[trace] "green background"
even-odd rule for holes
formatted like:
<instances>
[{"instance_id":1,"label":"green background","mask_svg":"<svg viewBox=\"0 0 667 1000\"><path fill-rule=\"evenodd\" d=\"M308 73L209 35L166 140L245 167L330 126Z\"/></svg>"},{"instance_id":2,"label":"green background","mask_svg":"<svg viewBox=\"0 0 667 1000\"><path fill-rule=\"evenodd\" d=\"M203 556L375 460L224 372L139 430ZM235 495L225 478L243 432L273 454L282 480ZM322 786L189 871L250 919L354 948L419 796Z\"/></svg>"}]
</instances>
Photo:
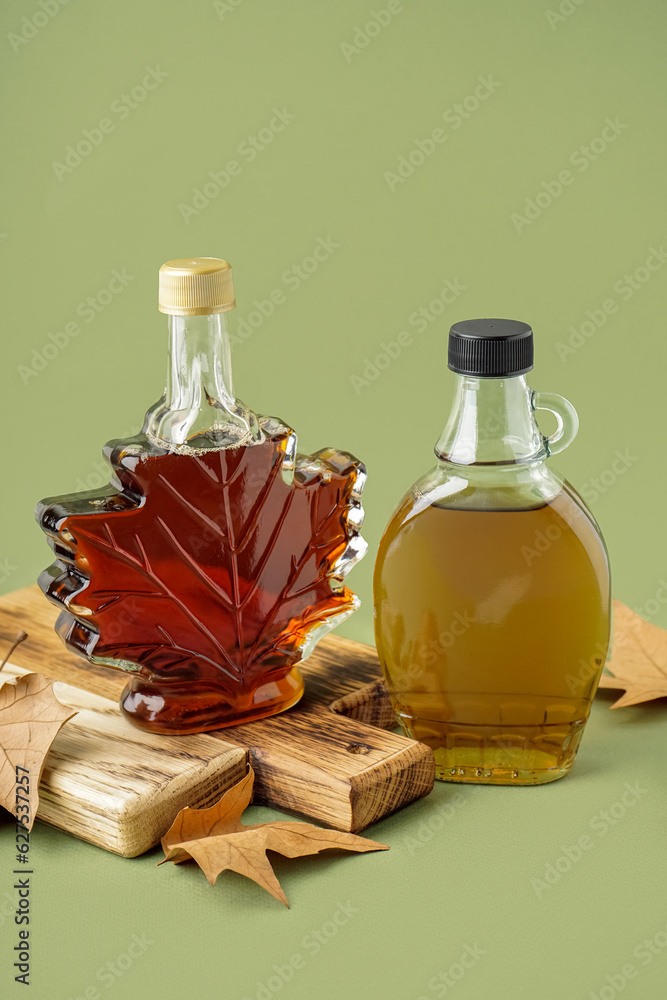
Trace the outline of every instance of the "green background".
<instances>
[{"instance_id":1,"label":"green background","mask_svg":"<svg viewBox=\"0 0 667 1000\"><path fill-rule=\"evenodd\" d=\"M410 2L376 3L237 0L232 4L72 0L65 6L6 0L1 13L3 120L2 207L4 488L0 583L4 592L32 583L50 555L31 514L39 497L101 484L100 449L105 440L134 431L164 385L166 327L156 308L157 268L166 259L191 255L224 256L234 267L238 309L230 317L231 331L277 288L286 298L234 351L236 391L253 409L282 416L299 432L302 452L334 443L367 462L367 559L349 578L364 606L340 631L372 642L371 568L380 533L400 495L432 462L431 449L449 410L453 380L445 366L446 331L456 319L488 314L531 322L537 338L532 386L563 393L580 411L581 435L556 464L587 497L609 543L615 596L667 627L664 503L665 266L643 269L665 234L664 164L665 10L659 0L504 1ZM228 874L212 889L192 866L155 869L158 852L127 862L38 824L34 839L33 997L65 1000L96 984L103 997L252 998L298 952L306 962L274 995L296 1000L507 996L524 1000L624 996L649 1000L663 995L667 948L645 965L632 951L667 928L665 897L664 704L609 713L606 694L598 699L580 758L567 780L545 788L457 791L451 785L368 831L392 850L368 857L326 857L276 864L293 908L288 912L254 885ZM96 971L124 953L134 933L154 942L111 987L100 983ZM11 967L15 928L1 904L0 994L20 995ZM552 885L539 893L533 884L585 833L594 845ZM477 943L486 953L446 994L428 983ZM106 287L115 268L133 278L89 323L78 308ZM392 179L402 158L439 127L446 138L401 182ZM106 117L114 128L73 168L53 167ZM241 169L194 214L181 209L232 159ZM317 952L303 941L334 919L339 901L358 910ZM277 108L295 117L250 160L244 141L268 128ZM147 67L159 68L165 79L124 113L117 102L144 79ZM298 287L292 275L321 239L339 244ZM13 824L4 825L0 893L11 892ZM412 336L396 358L373 364L403 330ZM481 77L494 81L486 99L446 113L473 95ZM462 289L454 302L430 308L447 282ZM620 123L606 148L598 140L608 119ZM632 961L639 975L619 987L618 971ZM629 781L641 785L632 805L619 806ZM613 808L617 821L602 835L599 812ZM409 324L420 308L430 309L425 330ZM532 222L517 220L542 191ZM559 191L553 182L566 169L572 180ZM80 333L58 337L74 321Z\"/></svg>"}]
</instances>

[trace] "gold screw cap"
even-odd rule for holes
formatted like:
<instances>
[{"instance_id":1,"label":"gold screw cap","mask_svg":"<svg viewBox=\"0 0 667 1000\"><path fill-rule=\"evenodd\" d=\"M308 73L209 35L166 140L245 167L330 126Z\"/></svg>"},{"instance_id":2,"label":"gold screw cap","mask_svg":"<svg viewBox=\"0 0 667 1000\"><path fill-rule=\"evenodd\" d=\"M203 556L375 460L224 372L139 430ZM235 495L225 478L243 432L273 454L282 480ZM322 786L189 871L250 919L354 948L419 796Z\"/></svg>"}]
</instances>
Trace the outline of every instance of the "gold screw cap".
<instances>
[{"instance_id":1,"label":"gold screw cap","mask_svg":"<svg viewBox=\"0 0 667 1000\"><path fill-rule=\"evenodd\" d=\"M159 300L158 307L160 312L179 316L212 314L232 310L236 306L231 265L223 259L209 257L171 260L162 265L159 272Z\"/></svg>"}]
</instances>

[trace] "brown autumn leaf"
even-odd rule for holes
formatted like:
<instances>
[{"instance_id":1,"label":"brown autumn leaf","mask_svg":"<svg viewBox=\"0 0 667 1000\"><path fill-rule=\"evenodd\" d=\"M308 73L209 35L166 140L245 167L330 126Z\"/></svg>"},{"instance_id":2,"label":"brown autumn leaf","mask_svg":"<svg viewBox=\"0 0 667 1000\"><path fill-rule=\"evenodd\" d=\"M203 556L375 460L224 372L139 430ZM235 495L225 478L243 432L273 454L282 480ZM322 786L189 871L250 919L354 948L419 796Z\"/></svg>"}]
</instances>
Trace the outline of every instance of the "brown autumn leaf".
<instances>
[{"instance_id":1,"label":"brown autumn leaf","mask_svg":"<svg viewBox=\"0 0 667 1000\"><path fill-rule=\"evenodd\" d=\"M603 673L600 679L600 687L625 690L625 694L610 707L617 708L632 705L667 696L667 631L646 621L621 602L616 599L613 603L614 622L612 655L606 666L607 673Z\"/></svg>"},{"instance_id":2,"label":"brown autumn leaf","mask_svg":"<svg viewBox=\"0 0 667 1000\"><path fill-rule=\"evenodd\" d=\"M38 673L30 673L5 682L0 689L0 804L17 818L28 830L32 829L38 806L38 787L46 758L53 740L65 722L78 713L60 703L53 692L53 682Z\"/></svg>"},{"instance_id":3,"label":"brown autumn leaf","mask_svg":"<svg viewBox=\"0 0 667 1000\"><path fill-rule=\"evenodd\" d=\"M248 774L224 794L217 804L205 809L183 808L161 842L166 856L159 864L171 861L176 864L189 860L195 860L212 886L222 871L232 870L251 879L284 904L290 906L265 853L269 850L290 858L312 855L328 849L339 849L358 852L388 850L388 846L348 833L325 829L303 822L278 821L250 826L241 823L241 815L251 801L254 773L250 768Z\"/></svg>"}]
</instances>

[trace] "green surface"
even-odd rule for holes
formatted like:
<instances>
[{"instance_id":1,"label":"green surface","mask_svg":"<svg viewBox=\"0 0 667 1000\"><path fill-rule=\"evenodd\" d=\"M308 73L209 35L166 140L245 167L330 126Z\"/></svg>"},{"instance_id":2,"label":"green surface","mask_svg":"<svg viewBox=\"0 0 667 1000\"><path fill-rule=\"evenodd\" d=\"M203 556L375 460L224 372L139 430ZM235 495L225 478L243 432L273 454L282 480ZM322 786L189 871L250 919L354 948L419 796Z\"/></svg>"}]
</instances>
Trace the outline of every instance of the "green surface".
<instances>
[{"instance_id":1,"label":"green surface","mask_svg":"<svg viewBox=\"0 0 667 1000\"><path fill-rule=\"evenodd\" d=\"M58 3L5 1L0 15L6 40L0 70L5 98L2 170L4 496L0 583L5 592L32 582L49 557L31 510L39 497L101 483L100 446L135 429L164 384L165 324L156 311L156 269L166 259L189 255L222 255L233 263L239 308L230 321L234 330L277 288L285 298L234 351L237 392L254 408L286 418L300 432L303 451L331 444L357 453L369 466L366 534L372 551L350 579L365 605L342 632L371 641L371 562L383 527L402 492L426 469L451 400L452 380L445 368L445 337L451 321L484 314L530 321L536 332L535 388L559 391L576 403L582 432L557 465L586 496L609 542L616 596L667 627L667 537L664 531L664 166L665 8L658 0L568 2L519 2L433 2L376 3L237 0L233 3ZM236 876L223 876L214 889L191 867L155 869L156 854L126 862L38 824L34 836L32 997L36 1000L88 996L222 999L280 996L294 1000L465 997L559 1000L662 997L667 967L664 760L667 723L664 704L609 713L607 696L599 700L572 775L550 787L527 789L437 787L432 797L368 831L392 847L380 855L279 862L291 912ZM12 981L13 825L2 826L0 996L22 995ZM533 884L584 834L592 840L579 861L540 894ZM107 287L114 269L133 277L93 319L84 302ZM98 145L72 169L54 168L104 118ZM399 162L438 129L431 154L403 180L396 179ZM125 954L134 934L152 942L118 979L104 967ZM485 952L459 981L434 980L476 944ZM304 281L295 270L321 240L338 244ZM383 341L402 350L375 379L365 363L384 351ZM446 306L426 323L409 319L445 289ZM303 960L288 983L265 985L295 954ZM122 102L147 74L158 67L143 101ZM464 120L454 109L479 87L481 102ZM600 812L626 810L603 836ZM219 173L209 204L192 198ZM616 806L636 781L643 790L632 805ZM272 139L253 156L247 136ZM376 13L384 27L356 34ZM648 965L642 940L658 940ZM638 974L622 981L628 962Z\"/></svg>"}]
</instances>

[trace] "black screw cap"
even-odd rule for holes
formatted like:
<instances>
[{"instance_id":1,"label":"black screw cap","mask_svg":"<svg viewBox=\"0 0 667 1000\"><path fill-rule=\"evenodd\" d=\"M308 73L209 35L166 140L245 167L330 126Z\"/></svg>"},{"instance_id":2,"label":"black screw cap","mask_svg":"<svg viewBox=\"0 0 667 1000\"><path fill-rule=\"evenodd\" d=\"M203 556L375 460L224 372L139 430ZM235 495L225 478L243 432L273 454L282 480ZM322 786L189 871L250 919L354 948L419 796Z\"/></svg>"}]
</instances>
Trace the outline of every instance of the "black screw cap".
<instances>
[{"instance_id":1,"label":"black screw cap","mask_svg":"<svg viewBox=\"0 0 667 1000\"><path fill-rule=\"evenodd\" d=\"M520 321L501 319L474 319L456 323L450 328L448 350L448 367L456 373L477 377L510 377L524 374L533 368L533 332L530 326Z\"/></svg>"}]
</instances>

